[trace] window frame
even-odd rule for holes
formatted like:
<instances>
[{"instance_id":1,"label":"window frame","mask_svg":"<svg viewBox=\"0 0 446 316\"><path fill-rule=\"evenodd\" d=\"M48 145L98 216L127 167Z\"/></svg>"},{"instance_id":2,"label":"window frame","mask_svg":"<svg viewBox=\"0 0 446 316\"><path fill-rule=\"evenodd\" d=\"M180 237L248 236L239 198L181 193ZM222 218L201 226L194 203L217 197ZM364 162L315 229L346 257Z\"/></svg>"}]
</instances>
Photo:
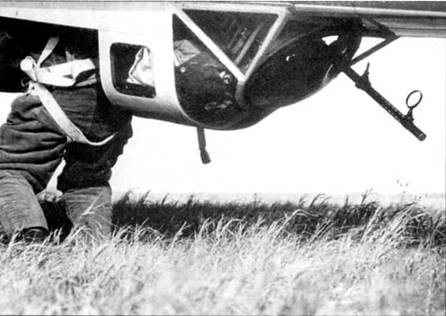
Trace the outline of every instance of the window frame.
<instances>
[{"instance_id":1,"label":"window frame","mask_svg":"<svg viewBox=\"0 0 446 316\"><path fill-rule=\"evenodd\" d=\"M174 9L176 16L182 20L186 25L208 48L219 60L222 64L226 66L231 73L236 77L239 86L242 86L247 80L261 60L261 58L280 31L285 23L289 14L288 9L281 7L260 6L254 10L253 10L252 6L246 7L235 4L228 6L205 6L198 4L186 3L179 8ZM275 20L266 35L262 44L255 55L246 71L243 73L241 69L230 58L189 16L184 10L189 10L233 12L241 12L267 14L272 14L276 15Z\"/></svg>"},{"instance_id":2,"label":"window frame","mask_svg":"<svg viewBox=\"0 0 446 316\"><path fill-rule=\"evenodd\" d=\"M156 86L156 82L157 81L153 80L153 87L146 87L143 85L137 88L143 90L143 88L149 89L153 88L153 93L147 94L143 92L139 93L133 93L129 90L128 92L125 88L121 88L117 83L116 68L115 69L114 51L115 47L132 47L138 48L136 54L143 48L147 49L152 56L151 58L153 59L153 52L150 48L145 45L133 44L121 42L115 42L110 45L110 50L109 52L111 60L110 62L111 68L112 83L115 90L120 93L126 95L135 97L139 97L151 99L155 99L157 97ZM126 71L130 71L131 67L133 66L136 55L132 56L133 60L128 70ZM155 77L154 72L152 67L152 76ZM137 84L133 84L129 83L129 84L137 86Z\"/></svg>"}]
</instances>

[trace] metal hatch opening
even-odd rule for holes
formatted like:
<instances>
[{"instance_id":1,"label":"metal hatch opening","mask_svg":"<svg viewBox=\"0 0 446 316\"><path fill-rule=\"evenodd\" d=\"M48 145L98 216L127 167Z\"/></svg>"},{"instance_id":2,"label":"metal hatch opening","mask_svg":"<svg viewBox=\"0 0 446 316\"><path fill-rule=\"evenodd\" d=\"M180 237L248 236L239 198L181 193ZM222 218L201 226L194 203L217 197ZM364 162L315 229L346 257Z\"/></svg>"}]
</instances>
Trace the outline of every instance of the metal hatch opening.
<instances>
[{"instance_id":1,"label":"metal hatch opening","mask_svg":"<svg viewBox=\"0 0 446 316\"><path fill-rule=\"evenodd\" d=\"M235 99L237 80L233 75L203 43L178 17L174 16L173 21L175 69L175 81L177 94L180 104L187 115L199 123L209 125L213 127L219 127L234 121L235 118L243 112Z\"/></svg>"}]
</instances>

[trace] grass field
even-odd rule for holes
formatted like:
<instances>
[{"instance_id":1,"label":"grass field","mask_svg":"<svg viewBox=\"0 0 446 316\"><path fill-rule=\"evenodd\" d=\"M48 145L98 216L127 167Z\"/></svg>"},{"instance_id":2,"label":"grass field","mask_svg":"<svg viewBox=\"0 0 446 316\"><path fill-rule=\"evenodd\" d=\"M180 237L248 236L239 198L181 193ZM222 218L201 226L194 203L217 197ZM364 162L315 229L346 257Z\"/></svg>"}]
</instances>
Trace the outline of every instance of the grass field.
<instances>
[{"instance_id":1,"label":"grass field","mask_svg":"<svg viewBox=\"0 0 446 316\"><path fill-rule=\"evenodd\" d=\"M333 203L323 197L291 202L269 203L255 200L248 203L200 201L192 198L179 203L171 200L151 201L150 195L135 199L127 195L115 202L114 217L115 232L113 238L102 243L86 243L75 231L66 236L69 226L57 204L45 203L45 210L53 219L50 223L53 229L62 228L61 237L66 237L63 243L38 246L12 244L0 246L0 314L208 314L379 315L445 315L446 220L444 210L405 201L394 204L384 204L364 198L357 203Z\"/></svg>"}]
</instances>

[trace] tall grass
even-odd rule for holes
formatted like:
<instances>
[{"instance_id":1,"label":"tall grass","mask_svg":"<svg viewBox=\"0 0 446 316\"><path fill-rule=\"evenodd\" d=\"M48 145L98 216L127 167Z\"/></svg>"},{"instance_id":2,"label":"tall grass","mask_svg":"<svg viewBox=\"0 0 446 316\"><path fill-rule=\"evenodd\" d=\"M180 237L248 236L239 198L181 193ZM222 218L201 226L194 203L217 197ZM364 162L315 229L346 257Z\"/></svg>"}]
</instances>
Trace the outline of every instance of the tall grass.
<instances>
[{"instance_id":1,"label":"tall grass","mask_svg":"<svg viewBox=\"0 0 446 316\"><path fill-rule=\"evenodd\" d=\"M181 229L182 236L191 236L201 229L204 222L208 222L211 227L220 220L232 220L230 227L247 226L260 221L262 226L269 226L287 217L288 219L281 233L296 235L303 239L313 239L323 235L330 238L337 238L348 232L358 237L378 229L387 229L391 222L404 222L404 243L413 245L421 243L433 246L446 246L446 223L444 210L427 208L414 202L395 203L384 206L374 201L369 201L366 193L359 204L350 204L347 198L343 204L331 203L329 198L319 195L308 201L303 197L296 203L287 202L270 204L260 201L245 203L200 201L191 196L185 203L169 202L166 197L160 201L150 201L149 194L143 195L138 198L132 198L131 194L127 194L114 204L114 212L113 222L116 227L140 226L147 227L157 231L164 236L173 236Z\"/></svg>"},{"instance_id":2,"label":"tall grass","mask_svg":"<svg viewBox=\"0 0 446 316\"><path fill-rule=\"evenodd\" d=\"M380 205L365 198L362 203L335 205L322 197L309 201L302 200L297 203L266 204L259 201L245 204L200 202L192 198L185 204L166 201L150 202L145 195L135 200L128 195L115 204L114 217L115 232L112 238L102 243L86 242L75 230L67 235L63 243L50 243L40 246L27 246L17 243L0 246L0 313L13 314L256 314L329 315L445 315L445 303L445 214L441 211L427 210L415 204ZM53 227L68 227L60 212L60 220L52 222ZM48 214L60 211L58 204L45 205Z\"/></svg>"}]
</instances>

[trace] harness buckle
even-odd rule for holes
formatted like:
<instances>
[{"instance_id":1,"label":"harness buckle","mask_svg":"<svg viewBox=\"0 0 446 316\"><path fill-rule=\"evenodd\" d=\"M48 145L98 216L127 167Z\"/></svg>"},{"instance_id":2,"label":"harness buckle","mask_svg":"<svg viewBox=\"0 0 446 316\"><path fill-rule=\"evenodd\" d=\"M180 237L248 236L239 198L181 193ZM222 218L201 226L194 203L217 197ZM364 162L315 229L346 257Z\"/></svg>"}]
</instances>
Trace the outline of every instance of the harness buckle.
<instances>
[{"instance_id":1,"label":"harness buckle","mask_svg":"<svg viewBox=\"0 0 446 316\"><path fill-rule=\"evenodd\" d=\"M20 69L29 76L32 81L38 81L37 78L36 68L37 66L36 61L30 56L26 56L20 63Z\"/></svg>"}]
</instances>

